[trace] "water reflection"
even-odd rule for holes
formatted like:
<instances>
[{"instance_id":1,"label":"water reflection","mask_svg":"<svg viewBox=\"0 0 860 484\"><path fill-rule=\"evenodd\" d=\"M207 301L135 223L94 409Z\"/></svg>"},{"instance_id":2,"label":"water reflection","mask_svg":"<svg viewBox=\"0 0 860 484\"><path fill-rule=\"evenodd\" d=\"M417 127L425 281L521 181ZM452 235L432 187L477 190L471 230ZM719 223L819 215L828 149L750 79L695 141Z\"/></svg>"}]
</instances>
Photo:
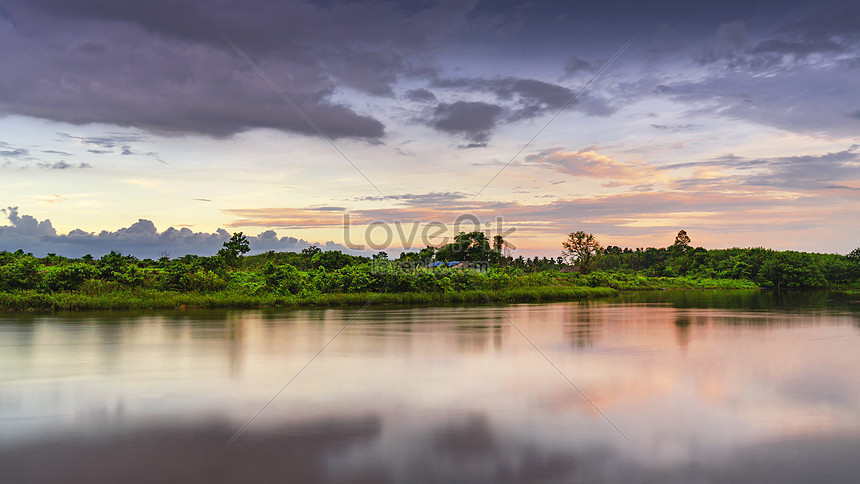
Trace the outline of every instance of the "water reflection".
<instances>
[{"instance_id":1,"label":"water reflection","mask_svg":"<svg viewBox=\"0 0 860 484\"><path fill-rule=\"evenodd\" d=\"M789 482L853 481L860 476L860 367L858 306L835 294L805 294L796 299L761 292L667 291L656 294L622 294L616 301L505 306L500 309L637 445L632 448L492 307L459 307L348 309L225 311L184 311L6 316L0 320L0 474L4 482L183 481L218 482L286 480L296 482L516 482L616 481L669 482L754 480L754 476ZM225 452L220 448L351 319L349 327L293 382Z\"/></svg>"}]
</instances>

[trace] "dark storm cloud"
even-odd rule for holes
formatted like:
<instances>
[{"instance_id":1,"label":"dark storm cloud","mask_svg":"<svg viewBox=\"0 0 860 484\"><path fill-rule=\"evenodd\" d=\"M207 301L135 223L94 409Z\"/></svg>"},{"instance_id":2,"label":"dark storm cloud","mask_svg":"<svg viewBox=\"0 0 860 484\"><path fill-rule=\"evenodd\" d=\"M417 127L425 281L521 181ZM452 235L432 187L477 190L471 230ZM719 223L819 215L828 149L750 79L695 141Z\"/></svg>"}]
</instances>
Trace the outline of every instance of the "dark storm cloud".
<instances>
[{"instance_id":1,"label":"dark storm cloud","mask_svg":"<svg viewBox=\"0 0 860 484\"><path fill-rule=\"evenodd\" d=\"M535 79L509 77L496 79L476 78L438 78L433 80L433 87L444 90L466 91L484 97L489 94L495 98L495 103L480 101L458 101L452 104L440 103L432 114L427 124L442 132L464 136L470 143L457 146L461 148L485 147L494 129L500 124L506 124L531 119L549 112L555 113L569 103L576 92L564 86ZM583 94L571 105L570 109L578 110L588 115L605 116L613 114L616 110L605 99Z\"/></svg>"},{"instance_id":2,"label":"dark storm cloud","mask_svg":"<svg viewBox=\"0 0 860 484\"><path fill-rule=\"evenodd\" d=\"M350 2L320 2L300 1L282 2L267 0L226 0L215 3L192 0L151 0L144 3L109 0L26 0L48 15L128 23L167 36L220 46L224 43L223 36L227 35L252 53L303 56L301 51L284 51L284 46L315 46L320 49L348 46L360 43L384 46L422 47L428 39L447 29L462 26L465 15L477 2L420 2L403 5L374 1ZM360 52L371 53L375 51L368 49Z\"/></svg>"},{"instance_id":3,"label":"dark storm cloud","mask_svg":"<svg viewBox=\"0 0 860 484\"><path fill-rule=\"evenodd\" d=\"M856 128L846 118L853 110L844 101L856 91L857 71L860 61L860 11L852 2L834 1L818 5L786 4L780 15L755 17L747 13L740 19L722 23L716 29L710 40L703 36L702 51L693 55L705 68L695 81L669 81L655 91L658 95L668 95L690 107L689 113L694 116L714 114L799 133L819 135L850 136L856 133Z\"/></svg>"},{"instance_id":4,"label":"dark storm cloud","mask_svg":"<svg viewBox=\"0 0 860 484\"><path fill-rule=\"evenodd\" d=\"M849 118L855 108L845 103L845 97L856 91L857 76L855 72L831 66L819 68L807 66L800 66L769 76L745 70L729 70L696 82L682 82L657 87L654 92L659 96L667 96L688 106L690 116L715 115L729 118L745 120L753 123L805 134L844 136L855 136L858 128Z\"/></svg>"},{"instance_id":5,"label":"dark storm cloud","mask_svg":"<svg viewBox=\"0 0 860 484\"><path fill-rule=\"evenodd\" d=\"M502 111L501 106L482 102L473 102L459 101L451 104L440 104L435 108L432 126L436 129L443 132L464 137L477 145L485 144L489 138L492 130L496 125L497 119Z\"/></svg>"},{"instance_id":6,"label":"dark storm cloud","mask_svg":"<svg viewBox=\"0 0 860 484\"><path fill-rule=\"evenodd\" d=\"M812 111L822 98L828 104L840 94L816 94L788 116L778 116L789 104L785 93L792 85L799 91L810 76L822 77L808 91L823 89L830 72L837 72L838 82L857 80L845 70L860 65L857 46L860 21L857 7L847 0L834 0L811 6L808 2L767 0L701 3L608 1L574 7L562 2L392 1L317 1L225 0L214 3L191 0L124 2L113 0L8 0L0 14L13 28L0 21L0 55L5 61L0 77L0 111L77 124L104 123L172 135L199 134L222 137L253 128L267 128L315 136L315 131L224 42L225 35L239 45L327 135L377 141L387 133L381 116L350 98L353 89L373 97L393 97L403 78L425 82L432 89L412 89L403 95L406 100L443 106L472 102L498 105L501 109L486 130L447 129L448 120L426 108L420 122L468 140L462 147L484 146L497 125L531 119L559 110L579 88L526 77L492 78L493 56L505 59L534 54L556 59L560 77L593 71L614 52L616 37L627 37L633 26L645 33L610 72L617 83L588 89L569 109L593 116L611 116L621 106L655 93L647 92L619 93L617 86L639 83L643 52L670 51L682 56L654 61L655 82L675 89L664 93L691 105L707 100L722 102L738 92L758 104L751 110L732 102L718 113L785 129L802 130L818 127L829 130L853 111L825 115ZM486 69L462 80L447 77L465 74L442 61L454 46L464 48L467 63L476 51L489 53ZM695 57L710 70L699 79L678 73L677 59L692 56L703 44L708 46ZM660 33L675 30L671 41Z\"/></svg>"},{"instance_id":7,"label":"dark storm cloud","mask_svg":"<svg viewBox=\"0 0 860 484\"><path fill-rule=\"evenodd\" d=\"M71 257L79 257L88 253L97 257L113 251L134 255L141 258L157 258L169 251L171 258L189 254L214 255L231 236L225 229L219 229L215 233L195 232L186 227L179 229L171 227L159 233L152 220L141 219L127 227L112 231L105 230L98 233L92 233L77 229L65 234L58 234L49 219L40 221L29 215L20 215L18 207L0 209L11 225L0 225L0 250L13 251L20 249L42 256L48 253L55 253ZM310 246L310 242L292 237L279 237L275 231L268 230L255 236L248 236L252 254L273 250L280 251L298 251ZM348 250L345 246L329 241L321 246L326 250Z\"/></svg>"},{"instance_id":8,"label":"dark storm cloud","mask_svg":"<svg viewBox=\"0 0 860 484\"><path fill-rule=\"evenodd\" d=\"M433 82L434 86L451 89L460 89L483 94L488 93L495 96L500 102L510 106L511 115L508 120L512 122L541 115L548 111L555 111L566 105L577 92L567 87L535 79L512 77L495 79L473 78L438 79ZM579 110L588 115L603 116L610 115L616 111L606 100L583 92L571 106L571 110Z\"/></svg>"},{"instance_id":9,"label":"dark storm cloud","mask_svg":"<svg viewBox=\"0 0 860 484\"><path fill-rule=\"evenodd\" d=\"M743 21L737 20L720 25L715 34L724 44L731 46L732 50L707 50L700 59L703 63L726 62L729 67L736 69L758 70L767 69L792 69L797 62L806 61L814 54L829 56L844 54L850 59L857 58L857 45L860 40L860 8L849 6L845 3L835 2L836 6L815 10L797 9L787 16L802 19L788 22L773 31L763 32L750 32ZM841 59L839 63L845 63L847 59Z\"/></svg>"},{"instance_id":10,"label":"dark storm cloud","mask_svg":"<svg viewBox=\"0 0 860 484\"><path fill-rule=\"evenodd\" d=\"M315 131L276 94L223 40L226 34L259 63L262 68L328 136L378 139L384 135L384 125L372 115L359 113L347 105L330 99L338 86L348 87L378 96L391 96L393 83L402 75L416 75L433 70L420 51L437 41L448 30L460 27L471 2L445 2L421 8L408 8L377 0L319 5L308 2L226 1L215 4L191 1L158 1L131 3L102 0L32 1L12 0L8 8L20 21L17 31L0 30L0 51L5 63L0 80L0 106L8 112L78 124L97 122L139 128L165 134L195 133L221 137L252 128L269 128L315 135Z\"/></svg>"}]
</instances>

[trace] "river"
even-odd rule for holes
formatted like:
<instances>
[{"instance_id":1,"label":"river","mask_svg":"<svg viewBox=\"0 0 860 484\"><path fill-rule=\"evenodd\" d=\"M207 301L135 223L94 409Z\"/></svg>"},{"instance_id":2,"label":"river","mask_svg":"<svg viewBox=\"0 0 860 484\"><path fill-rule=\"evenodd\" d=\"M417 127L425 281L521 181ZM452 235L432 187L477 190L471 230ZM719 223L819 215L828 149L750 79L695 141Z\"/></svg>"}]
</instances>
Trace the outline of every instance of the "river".
<instances>
[{"instance_id":1,"label":"river","mask_svg":"<svg viewBox=\"0 0 860 484\"><path fill-rule=\"evenodd\" d=\"M208 310L0 315L0 482L748 482L860 482L860 297L821 292L779 294L755 291L666 291L628 294L601 301L541 304L269 310Z\"/></svg>"}]
</instances>

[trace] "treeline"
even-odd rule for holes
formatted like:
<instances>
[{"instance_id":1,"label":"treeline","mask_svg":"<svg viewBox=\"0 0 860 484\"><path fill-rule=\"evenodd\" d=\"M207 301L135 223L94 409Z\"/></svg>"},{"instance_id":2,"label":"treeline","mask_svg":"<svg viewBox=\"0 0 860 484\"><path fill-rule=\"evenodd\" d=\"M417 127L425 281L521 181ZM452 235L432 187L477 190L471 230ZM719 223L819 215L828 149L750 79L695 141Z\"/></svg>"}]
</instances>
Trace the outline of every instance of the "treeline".
<instances>
[{"instance_id":1,"label":"treeline","mask_svg":"<svg viewBox=\"0 0 860 484\"><path fill-rule=\"evenodd\" d=\"M14 253L0 252L0 292L36 291L48 293L78 291L91 294L140 289L163 291L204 293L233 292L251 295L272 294L308 297L319 294L356 293L389 293L412 292L437 293L478 290L500 290L554 286L611 286L622 289L670 286L685 282L661 282L634 276L615 280L613 284L608 284L602 274L583 275L575 272L543 271L526 272L513 268L492 267L486 270L477 270L443 267L404 266L398 261L374 260L333 251L323 252L316 248L298 253L271 253L238 258L237 263L231 266L220 256L205 257L189 255L174 259L141 259L112 252L98 259L90 258L70 259L54 255L38 258L20 251Z\"/></svg>"},{"instance_id":2,"label":"treeline","mask_svg":"<svg viewBox=\"0 0 860 484\"><path fill-rule=\"evenodd\" d=\"M760 286L779 288L817 288L846 286L860 281L860 261L836 254L822 254L791 251L777 251L761 248L740 248L709 250L700 247L675 250L671 248L623 249L616 247L607 247L604 253L595 259L593 269L597 271L619 271L659 277L686 276L750 280Z\"/></svg>"},{"instance_id":3,"label":"treeline","mask_svg":"<svg viewBox=\"0 0 860 484\"><path fill-rule=\"evenodd\" d=\"M860 282L860 247L847 255L811 253L794 251L779 251L762 248L738 248L709 250L691 245L689 236L682 229L678 234L673 244L667 247L657 248L652 247L631 249L614 246L603 247L593 238L589 241L583 232L571 233L568 239L566 253L582 272L634 273L652 277L682 277L747 280L761 287L784 288L835 288L855 286Z\"/></svg>"},{"instance_id":4,"label":"treeline","mask_svg":"<svg viewBox=\"0 0 860 484\"><path fill-rule=\"evenodd\" d=\"M847 256L771 250L760 248L708 250L691 246L689 238L683 230L671 246L660 248L638 248L602 247L592 234L571 233L559 258L528 259L506 255L506 243L498 236L491 241L481 232L460 234L451 245L403 253L393 261L383 251L369 258L311 247L299 252L271 252L248 257L248 240L238 232L215 257L189 255L177 258L141 259L112 252L97 259L87 255L77 260L51 254L40 259L22 251L0 253L0 294L21 292L101 294L137 290L198 294L219 293L311 297L322 294L386 293L447 293L461 291L499 291L556 287L607 287L615 289L636 289L682 287L717 287L830 288L857 287L860 280L860 248ZM463 268L447 267L458 261L467 261Z\"/></svg>"},{"instance_id":5,"label":"treeline","mask_svg":"<svg viewBox=\"0 0 860 484\"><path fill-rule=\"evenodd\" d=\"M382 293L419 292L436 293L472 290L495 290L556 285L576 286L577 274L538 272L528 274L496 267L488 270L467 270L444 267L435 268L412 266L406 271L400 262L351 255L336 251L322 251L315 246L298 253L282 252L243 257L238 254L221 254L209 257L190 255L177 258L141 259L112 252L98 259L88 256L76 260L52 254L40 259L24 252L0 252L0 292L36 291L48 293L78 291L90 294L139 289L199 293L234 292L251 295L269 294L307 296L337 293Z\"/></svg>"}]
</instances>

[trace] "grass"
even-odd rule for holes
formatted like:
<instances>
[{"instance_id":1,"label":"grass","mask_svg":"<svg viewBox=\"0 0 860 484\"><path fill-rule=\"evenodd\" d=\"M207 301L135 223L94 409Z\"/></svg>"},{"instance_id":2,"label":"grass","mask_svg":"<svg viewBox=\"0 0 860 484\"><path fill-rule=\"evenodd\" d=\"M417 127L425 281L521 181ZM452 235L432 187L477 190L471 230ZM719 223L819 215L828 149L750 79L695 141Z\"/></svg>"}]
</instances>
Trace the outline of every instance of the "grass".
<instances>
[{"instance_id":1,"label":"grass","mask_svg":"<svg viewBox=\"0 0 860 484\"><path fill-rule=\"evenodd\" d=\"M285 296L273 294L252 295L226 291L204 294L140 289L136 290L123 290L102 294L92 294L81 292L66 292L46 293L27 291L0 294L0 309L11 311L63 311L197 308L248 308L271 307L326 306L339 306L395 304L470 303L486 303L485 296L494 302L539 302L586 299L611 296L618 293L615 289L603 287L555 286L540 287L482 291L472 290L451 292L429 293L417 292L385 293L319 294L308 296Z\"/></svg>"},{"instance_id":2,"label":"grass","mask_svg":"<svg viewBox=\"0 0 860 484\"><path fill-rule=\"evenodd\" d=\"M594 273L587 276L563 276L548 274L529 274L519 278L497 281L501 287L494 289L466 289L430 292L342 293L315 292L301 295L285 295L267 290L264 285L238 285L218 291L200 292L182 292L143 288L129 288L114 282L91 281L78 291L54 292L27 290L0 293L0 310L13 311L61 311L202 308L237 308L376 305L385 304L413 305L420 304L485 303L487 298L494 302L541 302L575 300L613 296L620 291L666 289L749 289L758 287L746 280L675 277L648 277L634 274L614 273ZM493 280L478 283L493 288Z\"/></svg>"}]
</instances>

